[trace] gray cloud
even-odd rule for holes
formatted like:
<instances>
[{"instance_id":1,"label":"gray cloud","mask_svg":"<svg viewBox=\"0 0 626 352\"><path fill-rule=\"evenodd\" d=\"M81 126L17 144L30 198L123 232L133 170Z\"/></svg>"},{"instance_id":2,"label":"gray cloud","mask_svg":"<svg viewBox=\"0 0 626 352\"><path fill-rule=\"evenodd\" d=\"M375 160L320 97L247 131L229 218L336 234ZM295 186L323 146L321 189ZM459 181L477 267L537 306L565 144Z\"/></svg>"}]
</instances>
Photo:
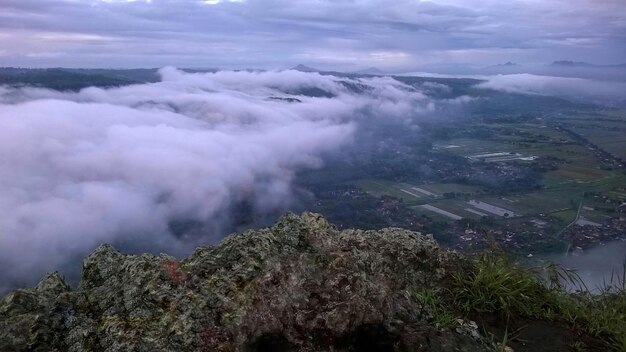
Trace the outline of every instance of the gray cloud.
<instances>
[{"instance_id":1,"label":"gray cloud","mask_svg":"<svg viewBox=\"0 0 626 352\"><path fill-rule=\"evenodd\" d=\"M401 0L391 2L379 0L333 1L246 0L242 1L158 0L144 1L90 0L8 1L0 1L0 48L0 65L49 66L53 65L76 66L127 66L142 67L163 65L237 67L284 67L301 61L326 68L349 69L372 66L395 70L414 68L428 64L456 63L487 64L509 61L534 63L566 59L613 63L626 61L626 4L620 0L534 1L530 0L500 1L487 0L473 1L451 0L425 1Z\"/></svg>"},{"instance_id":2,"label":"gray cloud","mask_svg":"<svg viewBox=\"0 0 626 352\"><path fill-rule=\"evenodd\" d=\"M121 241L145 250L151 248L177 253L196 245L194 241L183 241L172 234L169 226L173 220L195 221L211 225L202 242L216 241L222 234L220 226L234 202L250 198L261 211L283 208L291 199L291 182L296 170L321 166L321 153L332 152L351 142L354 125L364 118L386 118L405 119L432 111L437 104L420 92L391 78L348 79L296 71L244 72L223 71L204 74L187 74L172 68L161 69L162 82L109 89L87 88L75 93L33 88L0 88L0 231L0 266L11 269L0 272L0 280L10 286L21 280L31 280L43 271L58 268L75 256L83 255L99 243ZM324 93L317 97L299 93L314 88ZM364 87L362 91L347 88L349 84Z\"/></svg>"},{"instance_id":3,"label":"gray cloud","mask_svg":"<svg viewBox=\"0 0 626 352\"><path fill-rule=\"evenodd\" d=\"M514 93L546 95L550 95L557 96L589 102L597 102L603 104L613 104L620 105L626 103L626 83L620 82L614 82L600 81L589 79L547 76L528 74L510 74L508 75L482 76L487 81L478 85L478 87L499 90Z\"/></svg>"}]
</instances>

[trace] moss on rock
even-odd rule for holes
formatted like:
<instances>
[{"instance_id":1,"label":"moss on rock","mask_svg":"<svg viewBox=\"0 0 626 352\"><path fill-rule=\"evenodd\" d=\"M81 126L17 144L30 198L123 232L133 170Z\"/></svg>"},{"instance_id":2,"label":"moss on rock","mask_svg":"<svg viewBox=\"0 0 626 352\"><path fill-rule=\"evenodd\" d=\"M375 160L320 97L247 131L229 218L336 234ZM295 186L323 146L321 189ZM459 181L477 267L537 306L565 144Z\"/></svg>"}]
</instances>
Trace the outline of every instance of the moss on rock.
<instances>
[{"instance_id":1,"label":"moss on rock","mask_svg":"<svg viewBox=\"0 0 626 352\"><path fill-rule=\"evenodd\" d=\"M438 290L445 286L449 268L458 260L458 255L440 248L430 236L395 228L372 231L351 230L339 231L318 214L306 213L299 216L288 213L272 227L227 237L219 246L198 248L190 257L180 261L164 255L123 255L108 245L101 246L84 260L82 281L76 290L70 290L58 273L49 274L33 289L15 291L0 300L0 350L5 351L241 351L385 351L485 351L489 345L458 329L439 327L432 323L433 308L423 304L411 293L417 290Z\"/></svg>"}]
</instances>

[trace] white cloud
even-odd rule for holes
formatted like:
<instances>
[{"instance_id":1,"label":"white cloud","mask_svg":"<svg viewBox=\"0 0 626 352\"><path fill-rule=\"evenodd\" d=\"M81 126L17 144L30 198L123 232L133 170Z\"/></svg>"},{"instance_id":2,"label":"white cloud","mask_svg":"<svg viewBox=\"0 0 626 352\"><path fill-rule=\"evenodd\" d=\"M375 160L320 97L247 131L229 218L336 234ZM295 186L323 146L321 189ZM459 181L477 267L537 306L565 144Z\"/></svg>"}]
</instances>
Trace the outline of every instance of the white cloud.
<instances>
[{"instance_id":1,"label":"white cloud","mask_svg":"<svg viewBox=\"0 0 626 352\"><path fill-rule=\"evenodd\" d=\"M605 100L618 99L626 99L626 83L599 81L588 79L547 76L528 74L511 74L508 75L483 76L487 81L478 85L478 87L500 90L515 93L547 95L552 95L571 98L577 98L589 101L595 99Z\"/></svg>"},{"instance_id":2,"label":"white cloud","mask_svg":"<svg viewBox=\"0 0 626 352\"><path fill-rule=\"evenodd\" d=\"M168 222L175 220L194 220L208 224L215 232L202 240L211 241L220 236L219 227L233 201L251 199L262 210L280 209L290 202L292 180L295 170L320 166L320 153L332 152L351 141L354 124L363 118L405 118L428 111L433 103L418 91L390 78L347 79L295 71L271 72L222 72L203 74L187 74L172 68L162 69L163 82L110 89L90 88L74 93L32 88L0 88L0 204L0 265L13 268L0 274L6 283L29 277L59 266L74 255L82 255L101 242L123 241L141 243L144 249L151 247L173 251L196 244L181 242L169 233ZM324 91L328 97L315 97L301 94L312 88ZM368 87L361 92L352 92L342 82ZM280 98L299 99L298 103Z\"/></svg>"}]
</instances>

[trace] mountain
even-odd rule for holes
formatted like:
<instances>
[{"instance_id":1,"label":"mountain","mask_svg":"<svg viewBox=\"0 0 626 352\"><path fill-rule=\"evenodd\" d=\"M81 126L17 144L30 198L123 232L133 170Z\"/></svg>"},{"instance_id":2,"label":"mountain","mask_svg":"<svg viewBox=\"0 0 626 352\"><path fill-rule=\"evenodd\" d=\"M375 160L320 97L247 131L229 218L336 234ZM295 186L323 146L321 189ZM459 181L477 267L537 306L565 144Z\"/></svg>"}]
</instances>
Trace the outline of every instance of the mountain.
<instances>
[{"instance_id":1,"label":"mountain","mask_svg":"<svg viewBox=\"0 0 626 352\"><path fill-rule=\"evenodd\" d=\"M375 67L369 67L369 68L353 72L354 74L367 75L387 75L387 73Z\"/></svg>"},{"instance_id":2,"label":"mountain","mask_svg":"<svg viewBox=\"0 0 626 352\"><path fill-rule=\"evenodd\" d=\"M560 313L564 304L571 301L566 293L543 286L534 274L496 255L486 255L473 259L439 247L431 236L397 228L374 230L338 230L318 214L306 213L299 215L287 214L271 227L228 237L217 247L199 247L190 257L181 260L165 255L124 255L108 245L102 245L84 260L81 281L73 290L58 273L49 273L34 288L15 291L0 299L0 351L369 351L502 351L510 348L496 342L504 341L517 351L569 351L572 344L579 341L586 350L605 350L598 339L585 332L585 319L575 307L586 307L582 296L566 312L575 324L572 328ZM617 326L621 328L620 306L609 302ZM516 339L506 339L502 331L515 331ZM597 305L585 311L588 316L600 309ZM612 331L601 330L610 340Z\"/></svg>"},{"instance_id":3,"label":"mountain","mask_svg":"<svg viewBox=\"0 0 626 352\"><path fill-rule=\"evenodd\" d=\"M566 60L562 60L560 61L554 61L554 62L550 64L550 66L557 67L575 67L598 68L622 68L626 67L626 62L625 64L607 65L597 65L585 62L578 62Z\"/></svg>"},{"instance_id":4,"label":"mountain","mask_svg":"<svg viewBox=\"0 0 626 352\"><path fill-rule=\"evenodd\" d=\"M590 67L597 66L592 64L584 62L578 62L566 60L563 60L559 61L554 61L554 62L550 64L550 66L565 67Z\"/></svg>"},{"instance_id":5,"label":"mountain","mask_svg":"<svg viewBox=\"0 0 626 352\"><path fill-rule=\"evenodd\" d=\"M499 64L495 66L502 67L516 67L520 66L519 64L512 62L508 61L510 62L503 63L505 64Z\"/></svg>"},{"instance_id":6,"label":"mountain","mask_svg":"<svg viewBox=\"0 0 626 352\"><path fill-rule=\"evenodd\" d=\"M300 64L299 65L292 67L291 70L295 70L303 72L321 72L320 70L310 67Z\"/></svg>"},{"instance_id":7,"label":"mountain","mask_svg":"<svg viewBox=\"0 0 626 352\"><path fill-rule=\"evenodd\" d=\"M488 66L478 69L482 73L515 73L521 70L526 69L522 65L509 61L509 62Z\"/></svg>"}]
</instances>

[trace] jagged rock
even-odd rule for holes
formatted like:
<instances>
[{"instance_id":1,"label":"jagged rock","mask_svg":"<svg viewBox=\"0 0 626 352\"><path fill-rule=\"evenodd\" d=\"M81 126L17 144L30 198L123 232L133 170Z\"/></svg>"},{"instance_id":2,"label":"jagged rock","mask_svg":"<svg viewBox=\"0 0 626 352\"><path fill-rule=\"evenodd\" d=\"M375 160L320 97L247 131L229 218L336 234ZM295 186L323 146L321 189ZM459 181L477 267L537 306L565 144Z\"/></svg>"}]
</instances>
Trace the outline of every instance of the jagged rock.
<instances>
[{"instance_id":1,"label":"jagged rock","mask_svg":"<svg viewBox=\"0 0 626 352\"><path fill-rule=\"evenodd\" d=\"M470 334L435 327L431 322L433 311L419 303L411 293L417 289L437 290L443 288L449 270L459 259L458 255L440 248L432 237L396 228L373 231L352 230L338 231L318 214L305 213L300 216L288 214L271 227L228 237L218 246L198 248L189 258L180 261L165 255L123 255L108 245L101 246L85 259L81 283L72 292L58 273L49 274L33 289L15 291L0 300L0 351L367 351L485 351L489 346Z\"/></svg>"},{"instance_id":2,"label":"jagged rock","mask_svg":"<svg viewBox=\"0 0 626 352\"><path fill-rule=\"evenodd\" d=\"M35 289L37 292L50 295L58 295L62 293L67 292L71 290L70 286L66 283L63 277L57 272L52 272L54 273L49 273L40 280Z\"/></svg>"}]
</instances>

